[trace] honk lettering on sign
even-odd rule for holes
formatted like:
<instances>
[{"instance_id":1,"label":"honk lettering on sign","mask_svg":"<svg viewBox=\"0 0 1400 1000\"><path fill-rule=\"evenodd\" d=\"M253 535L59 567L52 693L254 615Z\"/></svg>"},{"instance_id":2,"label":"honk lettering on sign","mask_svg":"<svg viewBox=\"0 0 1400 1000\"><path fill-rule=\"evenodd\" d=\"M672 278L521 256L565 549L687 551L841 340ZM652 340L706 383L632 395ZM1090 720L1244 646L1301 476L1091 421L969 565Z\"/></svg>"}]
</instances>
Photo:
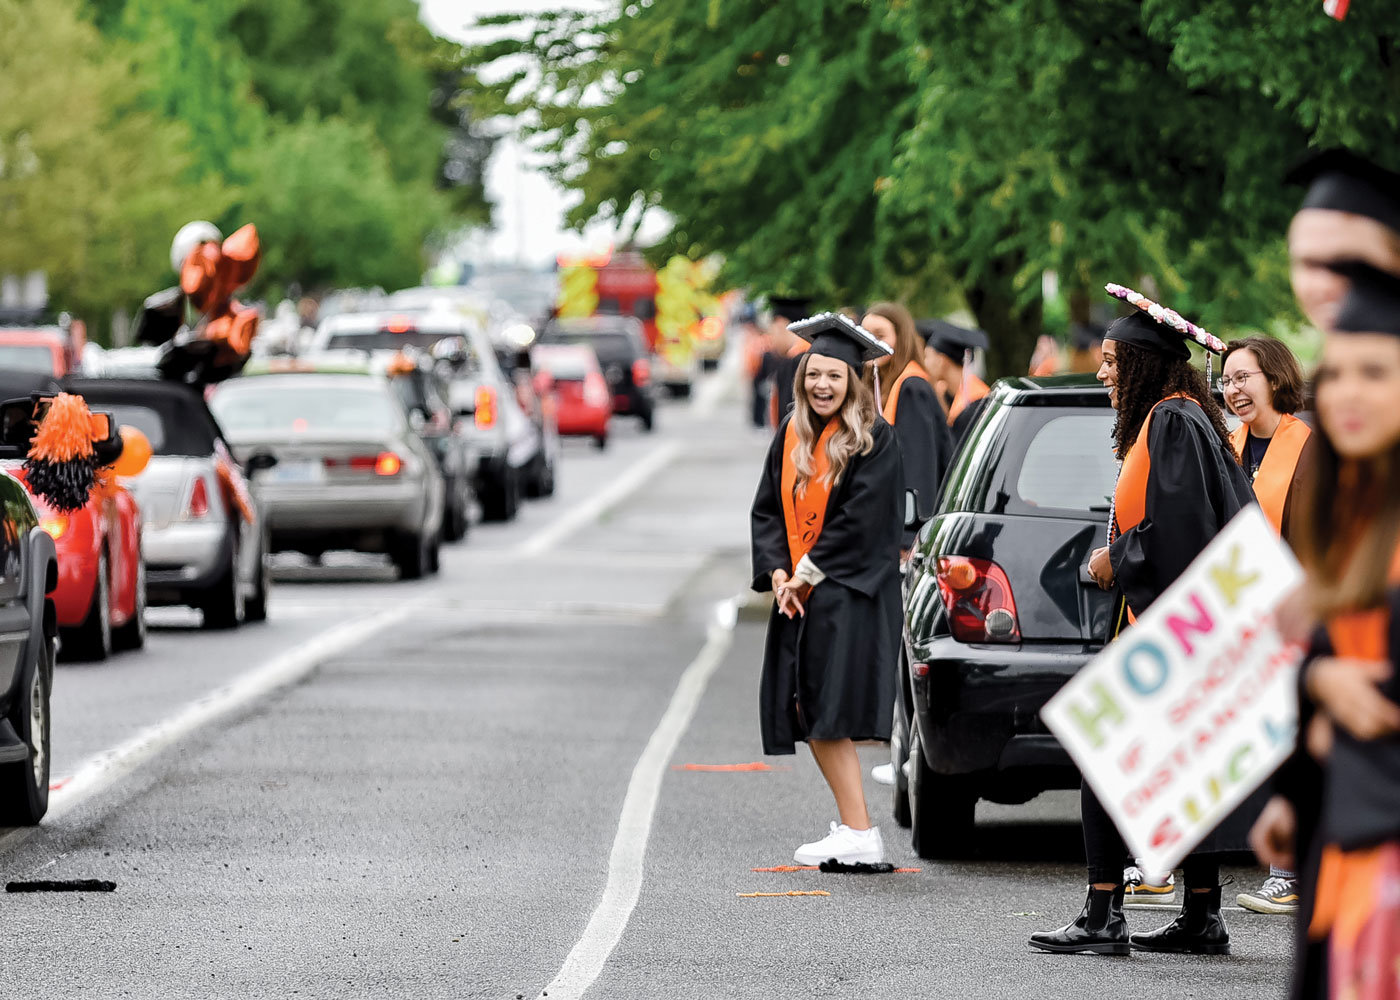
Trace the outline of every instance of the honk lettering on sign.
<instances>
[{"instance_id":1,"label":"honk lettering on sign","mask_svg":"<svg viewBox=\"0 0 1400 1000\"><path fill-rule=\"evenodd\" d=\"M1151 871L1169 871L1271 775L1292 749L1297 717L1295 681L1302 648L1283 639L1273 620L1278 606L1302 581L1302 571L1256 504L1242 511L1164 595L1124 633L1081 670L1042 710L1042 718L1068 751L1120 829L1131 851Z\"/></svg>"}]
</instances>

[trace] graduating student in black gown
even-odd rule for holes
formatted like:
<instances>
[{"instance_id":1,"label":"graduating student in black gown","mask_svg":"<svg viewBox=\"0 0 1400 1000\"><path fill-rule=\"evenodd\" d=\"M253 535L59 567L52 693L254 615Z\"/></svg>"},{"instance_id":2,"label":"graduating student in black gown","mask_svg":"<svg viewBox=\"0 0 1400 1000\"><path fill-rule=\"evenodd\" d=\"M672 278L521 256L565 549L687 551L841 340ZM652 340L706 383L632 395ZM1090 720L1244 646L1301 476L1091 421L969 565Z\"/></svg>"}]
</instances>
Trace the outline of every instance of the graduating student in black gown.
<instances>
[{"instance_id":1,"label":"graduating student in black gown","mask_svg":"<svg viewBox=\"0 0 1400 1000\"><path fill-rule=\"evenodd\" d=\"M770 617L760 689L760 726L765 754L793 754L797 742L806 741L831 787L840 817L827 836L798 848L793 857L797 864L817 864L830 858L849 863L883 863L883 843L868 817L854 741L889 740L901 617L898 563L903 507L901 458L893 430L878 417L873 396L858 374L865 360L889 350L847 319L826 314L813 319L801 335L815 338L798 365L795 407L775 435L752 508L753 589L775 592L777 601Z\"/></svg>"},{"instance_id":2,"label":"graduating student in black gown","mask_svg":"<svg viewBox=\"0 0 1400 1000\"><path fill-rule=\"evenodd\" d=\"M936 386L941 385L945 393L944 402L954 448L959 447L984 410L991 388L966 366L973 350L985 350L990 344L986 333L980 330L961 327L944 320L920 320L916 328L928 343L924 356L924 366Z\"/></svg>"},{"instance_id":3,"label":"graduating student in black gown","mask_svg":"<svg viewBox=\"0 0 1400 1000\"><path fill-rule=\"evenodd\" d=\"M1115 492L1110 544L1093 552L1088 570L1102 588L1116 587L1121 596L1119 628L1152 605L1238 512L1254 500L1250 484L1234 456L1222 412L1210 393L1204 374L1192 366L1184 334L1138 311L1112 324L1103 343L1103 363L1098 374L1117 412L1114 447L1123 464ZM1264 801L1262 793L1239 808L1185 862L1186 897L1180 915L1163 929L1129 936L1122 907L1127 850L1120 834L1089 786L1083 785L1080 797L1090 889L1081 916L1061 929L1033 934L1029 944L1044 951L1127 955L1131 949L1208 954L1229 953L1229 935L1220 914L1219 853L1244 849L1248 830ZM1217 353L1225 346L1202 330L1196 340Z\"/></svg>"}]
</instances>

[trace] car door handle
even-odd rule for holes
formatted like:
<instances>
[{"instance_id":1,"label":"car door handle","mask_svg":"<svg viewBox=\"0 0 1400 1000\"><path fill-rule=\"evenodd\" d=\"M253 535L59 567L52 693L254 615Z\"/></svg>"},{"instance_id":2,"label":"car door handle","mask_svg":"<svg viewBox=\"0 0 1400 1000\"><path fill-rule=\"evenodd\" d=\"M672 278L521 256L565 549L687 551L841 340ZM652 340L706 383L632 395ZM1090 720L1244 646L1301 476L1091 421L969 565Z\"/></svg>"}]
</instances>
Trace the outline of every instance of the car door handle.
<instances>
[{"instance_id":1,"label":"car door handle","mask_svg":"<svg viewBox=\"0 0 1400 1000\"><path fill-rule=\"evenodd\" d=\"M1089 574L1089 565L1086 561L1079 569L1078 580L1081 585L1098 587L1098 582Z\"/></svg>"}]
</instances>

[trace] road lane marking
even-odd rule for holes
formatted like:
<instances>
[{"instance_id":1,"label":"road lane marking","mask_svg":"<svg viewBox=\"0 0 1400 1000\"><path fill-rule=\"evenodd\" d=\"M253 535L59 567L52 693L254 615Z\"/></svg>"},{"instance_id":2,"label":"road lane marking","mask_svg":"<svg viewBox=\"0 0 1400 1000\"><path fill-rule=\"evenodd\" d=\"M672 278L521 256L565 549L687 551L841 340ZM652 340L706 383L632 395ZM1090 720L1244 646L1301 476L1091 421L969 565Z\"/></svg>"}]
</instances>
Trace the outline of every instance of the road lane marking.
<instances>
[{"instance_id":1,"label":"road lane marking","mask_svg":"<svg viewBox=\"0 0 1400 1000\"><path fill-rule=\"evenodd\" d=\"M46 821L51 822L117 782L173 743L207 725L252 704L276 690L298 682L321 663L366 641L373 635L411 616L412 604L406 603L375 615L335 626L193 701L169 717L143 729L119 745L90 757L68 777L54 780L58 787L51 792Z\"/></svg>"},{"instance_id":2,"label":"road lane marking","mask_svg":"<svg viewBox=\"0 0 1400 1000\"><path fill-rule=\"evenodd\" d=\"M602 897L581 935L553 980L538 995L553 1000L579 1000L598 977L623 934L640 895L648 840L663 779L669 764L702 699L708 683L732 643L737 598L721 603L703 648L681 676L671 700L635 766L629 782L609 860L607 878Z\"/></svg>"},{"instance_id":3,"label":"road lane marking","mask_svg":"<svg viewBox=\"0 0 1400 1000\"><path fill-rule=\"evenodd\" d=\"M668 442L657 447L629 467L608 485L569 510L559 518L516 547L515 551L518 556L526 557L539 555L554 547L565 538L598 519L604 513L624 500L641 487L680 454L680 442Z\"/></svg>"}]
</instances>

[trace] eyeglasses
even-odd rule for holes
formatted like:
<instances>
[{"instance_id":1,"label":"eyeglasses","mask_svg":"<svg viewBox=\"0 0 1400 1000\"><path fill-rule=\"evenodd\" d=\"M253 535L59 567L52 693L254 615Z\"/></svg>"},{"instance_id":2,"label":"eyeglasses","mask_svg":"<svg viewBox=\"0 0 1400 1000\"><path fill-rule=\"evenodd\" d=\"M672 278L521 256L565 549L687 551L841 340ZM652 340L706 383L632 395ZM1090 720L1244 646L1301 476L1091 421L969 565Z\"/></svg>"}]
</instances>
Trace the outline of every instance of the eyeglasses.
<instances>
[{"instance_id":1,"label":"eyeglasses","mask_svg":"<svg viewBox=\"0 0 1400 1000\"><path fill-rule=\"evenodd\" d=\"M1220 378L1219 384L1222 389L1228 389L1235 385L1243 388L1248 379L1256 375L1262 374L1261 371L1256 370L1254 371L1242 371L1238 372L1232 377L1227 375Z\"/></svg>"}]
</instances>

